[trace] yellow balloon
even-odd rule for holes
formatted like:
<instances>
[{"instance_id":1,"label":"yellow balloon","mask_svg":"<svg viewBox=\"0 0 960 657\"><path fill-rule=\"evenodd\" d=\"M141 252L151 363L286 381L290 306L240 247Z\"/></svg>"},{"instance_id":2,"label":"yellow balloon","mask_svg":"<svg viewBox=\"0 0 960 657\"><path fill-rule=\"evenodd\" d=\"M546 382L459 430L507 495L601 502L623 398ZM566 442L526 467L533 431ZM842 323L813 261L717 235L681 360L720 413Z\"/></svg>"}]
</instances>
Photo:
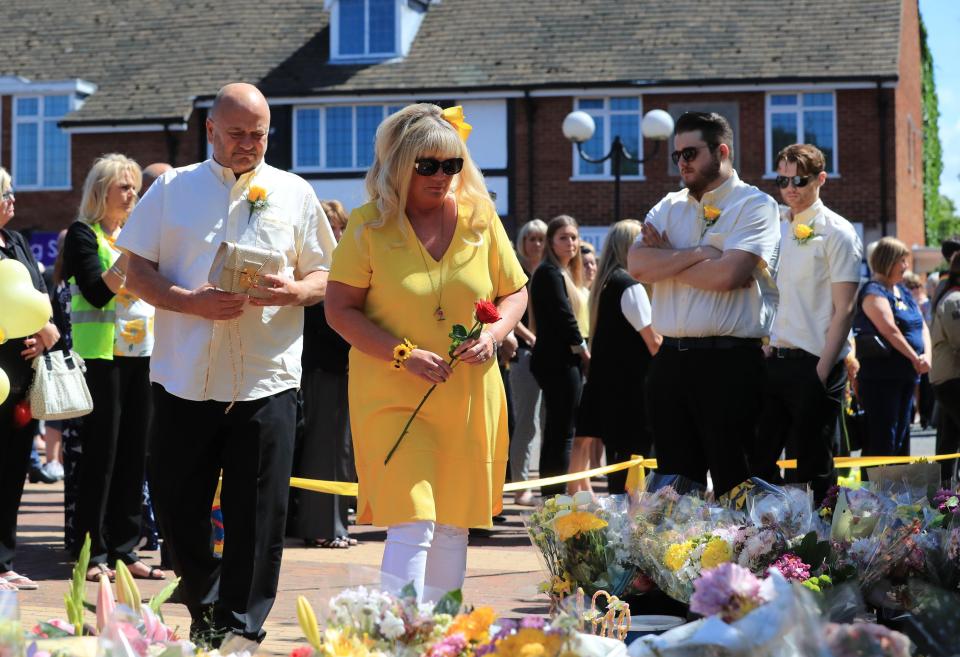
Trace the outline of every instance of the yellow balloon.
<instances>
[{"instance_id":1,"label":"yellow balloon","mask_svg":"<svg viewBox=\"0 0 960 657\"><path fill-rule=\"evenodd\" d=\"M49 320L52 315L52 307L46 294L38 291L33 287L29 272L22 263L11 259L0 260L0 308L4 309L0 317L0 343L12 338L29 336L40 330Z\"/></svg>"},{"instance_id":2,"label":"yellow balloon","mask_svg":"<svg viewBox=\"0 0 960 657\"><path fill-rule=\"evenodd\" d=\"M10 385L8 377L2 368L0 368L0 404L3 404L6 400L9 394L10 389Z\"/></svg>"}]
</instances>

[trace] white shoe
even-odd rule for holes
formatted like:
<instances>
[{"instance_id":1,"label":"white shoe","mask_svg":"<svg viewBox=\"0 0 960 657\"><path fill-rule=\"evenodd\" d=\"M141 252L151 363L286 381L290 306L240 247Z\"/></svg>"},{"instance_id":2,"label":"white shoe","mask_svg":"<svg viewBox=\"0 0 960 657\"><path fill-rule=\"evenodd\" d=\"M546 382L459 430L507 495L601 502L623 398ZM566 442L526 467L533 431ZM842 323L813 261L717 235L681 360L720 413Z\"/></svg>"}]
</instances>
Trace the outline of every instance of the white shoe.
<instances>
[{"instance_id":1,"label":"white shoe","mask_svg":"<svg viewBox=\"0 0 960 657\"><path fill-rule=\"evenodd\" d=\"M535 496L532 490L527 489L518 493L515 499L515 504L522 506L536 506Z\"/></svg>"},{"instance_id":2,"label":"white shoe","mask_svg":"<svg viewBox=\"0 0 960 657\"><path fill-rule=\"evenodd\" d=\"M63 480L64 476L64 471L61 463L54 461L45 464L42 469L51 477L57 480Z\"/></svg>"}]
</instances>

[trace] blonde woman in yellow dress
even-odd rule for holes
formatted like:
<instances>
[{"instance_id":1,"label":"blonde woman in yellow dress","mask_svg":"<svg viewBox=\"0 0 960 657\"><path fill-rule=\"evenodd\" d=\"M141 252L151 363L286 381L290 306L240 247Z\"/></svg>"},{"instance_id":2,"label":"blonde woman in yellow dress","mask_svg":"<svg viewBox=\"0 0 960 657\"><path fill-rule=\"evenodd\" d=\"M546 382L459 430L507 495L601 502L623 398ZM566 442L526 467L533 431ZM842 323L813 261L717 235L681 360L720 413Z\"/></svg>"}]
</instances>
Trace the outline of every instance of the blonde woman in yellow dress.
<instances>
[{"instance_id":1,"label":"blonde woman in yellow dress","mask_svg":"<svg viewBox=\"0 0 960 657\"><path fill-rule=\"evenodd\" d=\"M469 130L458 107L445 110L429 103L408 106L385 120L376 133L375 160L365 179L369 203L355 209L334 255L325 304L328 322L351 344L349 402L359 485L358 522L388 526L381 572L383 588L395 591L411 581L423 599L430 600L462 586L466 567L467 529L491 526L491 518L501 510L508 445L506 399L495 357L497 346L514 327L526 308L525 276L465 143ZM478 338L465 341L455 353L460 361L455 370L447 363L452 325L473 326L474 305L479 299L495 302L502 319L485 327ZM384 462L399 434L428 389L437 383L436 390L423 406L389 463ZM395 351L405 340L417 345L395 362Z\"/></svg>"}]
</instances>

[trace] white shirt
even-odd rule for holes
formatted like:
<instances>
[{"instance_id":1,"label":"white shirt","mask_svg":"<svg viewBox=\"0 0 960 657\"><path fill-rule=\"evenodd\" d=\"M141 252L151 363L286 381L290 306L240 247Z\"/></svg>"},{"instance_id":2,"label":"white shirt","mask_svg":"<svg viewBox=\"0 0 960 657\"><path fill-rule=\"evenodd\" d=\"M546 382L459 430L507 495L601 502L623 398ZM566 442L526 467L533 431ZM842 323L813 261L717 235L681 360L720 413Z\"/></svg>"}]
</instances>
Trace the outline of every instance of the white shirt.
<instances>
[{"instance_id":1,"label":"white shirt","mask_svg":"<svg viewBox=\"0 0 960 657\"><path fill-rule=\"evenodd\" d=\"M670 277L653 285L652 324L655 331L667 337L695 337L726 336L758 338L768 335L776 304L776 288L773 278L777 268L779 236L778 224L779 216L777 203L772 198L755 187L742 182L734 171L730 178L715 190L705 193L699 203L686 189L668 194L647 214L646 221L662 233L665 229L674 249L690 248L702 244L712 246L722 251L736 249L759 256L760 260L753 273L754 281L749 287L725 292L700 290ZM703 209L706 204L719 208L722 213L700 238L704 228Z\"/></svg>"},{"instance_id":2,"label":"white shirt","mask_svg":"<svg viewBox=\"0 0 960 657\"><path fill-rule=\"evenodd\" d=\"M791 219L790 207L781 207L781 232L780 263L776 279L779 292L779 304L771 332L771 344L778 347L800 349L820 357L825 346L826 336L833 312L831 283L859 283L861 262L863 254L862 244L853 226L841 216L830 210L818 199L814 204ZM813 236L803 243L798 242L793 233L796 224L806 224L813 228ZM844 346L839 357L844 356L849 347Z\"/></svg>"},{"instance_id":3,"label":"white shirt","mask_svg":"<svg viewBox=\"0 0 960 657\"><path fill-rule=\"evenodd\" d=\"M634 329L639 332L651 324L651 305L645 289L642 284L636 284L629 287L624 291L621 297L621 310L624 316Z\"/></svg>"},{"instance_id":4,"label":"white shirt","mask_svg":"<svg viewBox=\"0 0 960 657\"><path fill-rule=\"evenodd\" d=\"M328 270L334 243L332 232L312 187L305 180L261 162L255 170L237 177L212 159L170 171L156 181L133 211L118 240L118 246L157 264L159 273L177 285L191 290L205 284L216 252L222 241L232 241L280 251L283 263L282 274L299 279L314 271ZM302 307L260 307L247 305L239 321L240 344L230 321L215 321L162 309L156 310L154 351L151 361L151 380L163 386L167 392L187 400L233 401L235 376L240 376L238 401L253 400L300 386L303 315ZM252 214L245 196L251 183L266 189L268 206Z\"/></svg>"}]
</instances>

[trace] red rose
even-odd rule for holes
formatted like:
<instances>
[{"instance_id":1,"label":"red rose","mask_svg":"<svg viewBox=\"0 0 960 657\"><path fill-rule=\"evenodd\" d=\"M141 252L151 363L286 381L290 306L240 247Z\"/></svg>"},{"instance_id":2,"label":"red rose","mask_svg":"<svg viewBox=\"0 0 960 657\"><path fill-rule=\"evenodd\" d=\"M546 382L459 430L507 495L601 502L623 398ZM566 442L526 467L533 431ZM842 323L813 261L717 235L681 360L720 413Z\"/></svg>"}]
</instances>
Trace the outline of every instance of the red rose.
<instances>
[{"instance_id":1,"label":"red rose","mask_svg":"<svg viewBox=\"0 0 960 657\"><path fill-rule=\"evenodd\" d=\"M494 303L486 300L478 300L475 305L475 312L477 321L484 324L491 324L499 321L501 317L497 308Z\"/></svg>"},{"instance_id":2,"label":"red rose","mask_svg":"<svg viewBox=\"0 0 960 657\"><path fill-rule=\"evenodd\" d=\"M290 654L290 657L310 657L314 652L312 648L308 646L299 646L301 647L294 648Z\"/></svg>"}]
</instances>

